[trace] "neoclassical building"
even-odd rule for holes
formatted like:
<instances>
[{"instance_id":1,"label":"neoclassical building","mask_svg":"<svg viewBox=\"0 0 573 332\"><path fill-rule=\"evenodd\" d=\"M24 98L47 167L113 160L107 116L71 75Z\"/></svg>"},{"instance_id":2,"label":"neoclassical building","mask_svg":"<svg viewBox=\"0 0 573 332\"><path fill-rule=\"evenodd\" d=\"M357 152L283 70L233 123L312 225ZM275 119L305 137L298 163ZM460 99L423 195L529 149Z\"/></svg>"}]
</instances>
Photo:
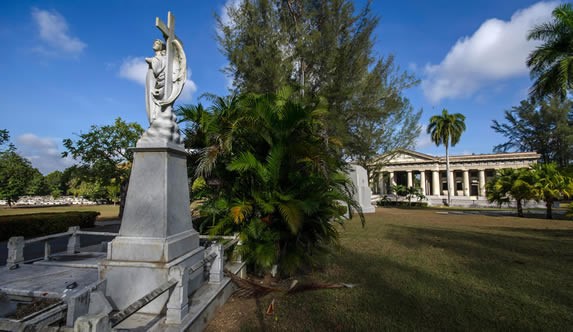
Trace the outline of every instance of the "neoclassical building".
<instances>
[{"instance_id":1,"label":"neoclassical building","mask_svg":"<svg viewBox=\"0 0 573 332\"><path fill-rule=\"evenodd\" d=\"M380 156L377 160L375 169L372 173L371 182L374 194L391 194L391 185L400 184L409 187L419 187L426 196L442 197L447 196L446 163L446 156L433 156L405 149L393 154ZM523 168L537 162L540 156L534 152L520 152L514 153L480 154L450 156L450 176L452 187L452 197L456 197L476 200L485 199L486 194L485 185L488 180L495 176L495 170L509 168Z\"/></svg>"}]
</instances>

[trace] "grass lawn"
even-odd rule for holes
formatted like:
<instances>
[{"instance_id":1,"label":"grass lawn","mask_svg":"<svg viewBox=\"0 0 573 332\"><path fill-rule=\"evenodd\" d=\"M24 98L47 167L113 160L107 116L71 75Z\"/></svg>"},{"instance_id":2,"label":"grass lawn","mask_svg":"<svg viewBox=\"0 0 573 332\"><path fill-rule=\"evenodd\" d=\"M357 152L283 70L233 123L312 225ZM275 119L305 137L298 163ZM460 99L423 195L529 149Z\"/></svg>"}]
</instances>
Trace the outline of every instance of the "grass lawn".
<instances>
[{"instance_id":1,"label":"grass lawn","mask_svg":"<svg viewBox=\"0 0 573 332\"><path fill-rule=\"evenodd\" d=\"M97 211L101 213L98 217L98 220L112 220L118 218L119 209L119 205L94 205L92 206L66 206L50 207L28 208L0 208L0 216L7 215L29 214L32 213L47 213L75 211Z\"/></svg>"},{"instance_id":2,"label":"grass lawn","mask_svg":"<svg viewBox=\"0 0 573 332\"><path fill-rule=\"evenodd\" d=\"M304 278L310 280L359 284L356 288L311 291L293 295L271 294L258 300L232 298L209 325L208 331L222 330L335 331L425 330L544 330L559 331L570 330L573 325L573 222L569 221L480 215L422 209L418 210L378 208L376 214L368 215L365 228L361 227L358 220L351 220L341 232L341 249L332 256L324 269L315 271ZM265 310L274 297L275 301L275 314L265 315Z\"/></svg>"}]
</instances>

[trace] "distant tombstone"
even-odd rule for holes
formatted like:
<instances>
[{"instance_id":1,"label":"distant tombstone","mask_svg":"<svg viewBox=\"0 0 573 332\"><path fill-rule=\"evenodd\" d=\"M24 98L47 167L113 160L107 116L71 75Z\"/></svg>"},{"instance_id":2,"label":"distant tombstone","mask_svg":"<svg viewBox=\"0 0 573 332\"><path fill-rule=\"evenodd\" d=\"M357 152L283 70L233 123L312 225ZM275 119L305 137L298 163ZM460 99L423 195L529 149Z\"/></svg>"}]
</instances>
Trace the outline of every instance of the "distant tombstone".
<instances>
[{"instance_id":1,"label":"distant tombstone","mask_svg":"<svg viewBox=\"0 0 573 332\"><path fill-rule=\"evenodd\" d=\"M375 207L371 203L371 199L372 193L369 187L369 183L367 174L366 170L362 166L352 164L349 176L353 183L355 191L353 196L354 200L358 202L361 208L363 213L375 213Z\"/></svg>"}]
</instances>

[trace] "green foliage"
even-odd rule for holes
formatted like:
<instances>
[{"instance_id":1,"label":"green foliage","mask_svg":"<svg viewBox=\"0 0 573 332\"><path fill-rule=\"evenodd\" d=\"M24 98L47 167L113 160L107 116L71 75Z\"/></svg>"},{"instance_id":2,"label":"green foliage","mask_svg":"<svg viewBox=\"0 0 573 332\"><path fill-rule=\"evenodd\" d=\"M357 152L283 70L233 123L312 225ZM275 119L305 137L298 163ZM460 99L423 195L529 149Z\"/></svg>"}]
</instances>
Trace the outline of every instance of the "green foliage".
<instances>
[{"instance_id":1,"label":"green foliage","mask_svg":"<svg viewBox=\"0 0 573 332\"><path fill-rule=\"evenodd\" d=\"M540 100L552 95L556 95L562 99L566 99L567 93L573 88L573 6L569 3L564 3L556 7L552 14L553 20L536 26L528 33L528 40L537 40L543 43L531 52L527 60L527 65L530 70L530 74L534 82L530 90L530 96L535 99Z\"/></svg>"},{"instance_id":2,"label":"green foliage","mask_svg":"<svg viewBox=\"0 0 573 332\"><path fill-rule=\"evenodd\" d=\"M0 129L0 147L1 147L7 142L8 142L10 137L9 134L8 130L2 129ZM3 150L0 150L0 152L3 152Z\"/></svg>"},{"instance_id":3,"label":"green foliage","mask_svg":"<svg viewBox=\"0 0 573 332\"><path fill-rule=\"evenodd\" d=\"M411 187L406 188L406 195L405 195L409 205L410 205L413 203L411 202L413 198L417 198L420 201L424 199L425 197L426 196L422 193L420 188L411 186Z\"/></svg>"},{"instance_id":4,"label":"green foliage","mask_svg":"<svg viewBox=\"0 0 573 332\"><path fill-rule=\"evenodd\" d=\"M441 115L435 115L431 117L427 129L427 133L431 135L431 139L437 146L444 145L446 152L446 174L450 174L449 165L449 147L457 144L466 128L465 123L465 115L458 113L449 114L447 109L443 109ZM453 186L452 187L450 176L447 176L448 193L447 204L451 205L451 193Z\"/></svg>"},{"instance_id":5,"label":"green foliage","mask_svg":"<svg viewBox=\"0 0 573 332\"><path fill-rule=\"evenodd\" d=\"M14 149L8 149L8 150L0 153L0 199L6 200L9 206L16 202L20 196L25 195L36 170L31 166L30 162L16 153Z\"/></svg>"},{"instance_id":6,"label":"green foliage","mask_svg":"<svg viewBox=\"0 0 573 332\"><path fill-rule=\"evenodd\" d=\"M87 199L92 200L104 199L109 198L107 188L113 185L104 186L101 181L97 180L93 181L86 180L82 180L79 178L73 178L70 182L68 192L74 196L79 197L83 197Z\"/></svg>"},{"instance_id":7,"label":"green foliage","mask_svg":"<svg viewBox=\"0 0 573 332\"><path fill-rule=\"evenodd\" d=\"M225 97L210 96L214 103L193 125L203 133L204 141L197 144L201 147L195 171L194 191L202 190L206 198L200 209L202 217L197 227L214 235L228 234L238 232L243 242L243 257L260 271L267 272L275 263L283 273L291 273L314 262L324 250L337 241L336 223L342 223L345 210L340 208L343 203L358 209L357 203L350 198L351 183L344 171L345 167L335 146L326 144L321 134L324 114L323 103L319 100L310 107L300 103L300 97L286 88L275 94L249 94Z\"/></svg>"},{"instance_id":8,"label":"green foliage","mask_svg":"<svg viewBox=\"0 0 573 332\"><path fill-rule=\"evenodd\" d=\"M520 217L524 217L523 210L523 201L533 199L537 199L533 190L535 179L530 169L522 168L524 169L502 169L497 171L495 177L486 184L486 190L488 201L498 203L500 207L505 203L509 203L511 199L516 199L517 215Z\"/></svg>"},{"instance_id":9,"label":"green foliage","mask_svg":"<svg viewBox=\"0 0 573 332\"><path fill-rule=\"evenodd\" d=\"M541 155L541 160L545 163L555 162L562 167L567 166L573 158L573 128L571 124L571 114L573 106L570 100L562 100L556 96L547 100L536 102L526 100L522 101L519 106L515 106L510 110L505 112L505 123L501 123L496 120L493 121L492 129L506 137L508 141L494 147L494 152L520 151L524 152L535 151Z\"/></svg>"},{"instance_id":10,"label":"green foliage","mask_svg":"<svg viewBox=\"0 0 573 332\"><path fill-rule=\"evenodd\" d=\"M539 163L532 166L532 174L534 179L533 192L537 199L546 202L546 219L552 219L552 206L554 202L564 198L568 198L573 197L573 179L562 174L555 163L544 164Z\"/></svg>"},{"instance_id":11,"label":"green foliage","mask_svg":"<svg viewBox=\"0 0 573 332\"><path fill-rule=\"evenodd\" d=\"M380 207L404 207L423 208L428 207L428 203L426 202L414 202L396 201L392 201L386 198L385 200L384 198L377 201L376 205Z\"/></svg>"},{"instance_id":12,"label":"green foliage","mask_svg":"<svg viewBox=\"0 0 573 332\"><path fill-rule=\"evenodd\" d=\"M51 195L55 198L57 198L67 191L67 186L63 186L62 182L63 174L61 171L56 170L48 174L44 177L45 182Z\"/></svg>"},{"instance_id":13,"label":"green foliage","mask_svg":"<svg viewBox=\"0 0 573 332\"><path fill-rule=\"evenodd\" d=\"M395 184L390 186L390 191L394 194L396 202L398 201L399 197L405 197L407 194L407 190L406 186L399 184Z\"/></svg>"},{"instance_id":14,"label":"green foliage","mask_svg":"<svg viewBox=\"0 0 573 332\"><path fill-rule=\"evenodd\" d=\"M119 202L120 198L120 193L121 191L120 184L115 181L115 179L113 179L109 185L105 186L107 197L114 205Z\"/></svg>"},{"instance_id":15,"label":"green foliage","mask_svg":"<svg viewBox=\"0 0 573 332\"><path fill-rule=\"evenodd\" d=\"M37 169L33 168L30 180L26 189L26 195L35 196L42 196L50 194L50 189L48 186L44 177Z\"/></svg>"},{"instance_id":16,"label":"green foliage","mask_svg":"<svg viewBox=\"0 0 573 332\"><path fill-rule=\"evenodd\" d=\"M82 212L45 213L0 216L0 241L6 240L13 236L23 236L27 237L40 236L67 231L70 226L79 226L83 228L93 227L99 212L89 211Z\"/></svg>"},{"instance_id":17,"label":"green foliage","mask_svg":"<svg viewBox=\"0 0 573 332\"><path fill-rule=\"evenodd\" d=\"M517 201L518 216L523 217L522 204L523 200L533 199L537 201L544 201L546 204L546 219L552 219L552 207L553 203L561 199L573 197L573 179L560 170L555 163L537 163L529 169L504 169L498 171L495 178L486 184L486 190L489 201L501 204L506 203L513 199Z\"/></svg>"},{"instance_id":18,"label":"green foliage","mask_svg":"<svg viewBox=\"0 0 573 332\"><path fill-rule=\"evenodd\" d=\"M93 125L88 133L80 134L76 142L71 139L63 139L63 145L68 150L62 153L63 157L71 156L80 161L80 166L88 169L82 172L82 181L76 181L75 186L72 190L91 193L97 196L100 191L97 187L102 187L105 193L105 187L111 184L113 178L120 186L120 218L123 211L124 198L127 191L127 186L133 154L129 148L134 146L144 130L138 123L127 123L118 117L113 125L97 126ZM76 172L82 168L77 168L71 171ZM67 177L68 182L72 179ZM82 188L82 183L86 183Z\"/></svg>"},{"instance_id":19,"label":"green foliage","mask_svg":"<svg viewBox=\"0 0 573 332\"><path fill-rule=\"evenodd\" d=\"M427 133L431 135L432 141L438 146L443 145L447 148L450 146L454 146L459 142L461 135L466 129L465 122L465 115L458 113L449 114L447 109L443 109L441 115L435 115L431 117L427 129Z\"/></svg>"},{"instance_id":20,"label":"green foliage","mask_svg":"<svg viewBox=\"0 0 573 332\"><path fill-rule=\"evenodd\" d=\"M360 10L356 10L352 1L344 0L314 1L289 1L243 0L237 7L227 6L229 21L218 20L220 46L230 63L225 72L233 78L234 91L238 93L274 93L281 87L287 85L298 91L306 104L322 97L325 101L325 120L321 135L327 144L343 146L342 153L370 171L372 158L377 154L401 148L411 148L420 130L418 123L422 111L415 112L410 103L402 94L403 90L417 85L419 81L396 65L393 56L379 57L373 50L374 32L380 20L372 13L369 2Z\"/></svg>"}]
</instances>

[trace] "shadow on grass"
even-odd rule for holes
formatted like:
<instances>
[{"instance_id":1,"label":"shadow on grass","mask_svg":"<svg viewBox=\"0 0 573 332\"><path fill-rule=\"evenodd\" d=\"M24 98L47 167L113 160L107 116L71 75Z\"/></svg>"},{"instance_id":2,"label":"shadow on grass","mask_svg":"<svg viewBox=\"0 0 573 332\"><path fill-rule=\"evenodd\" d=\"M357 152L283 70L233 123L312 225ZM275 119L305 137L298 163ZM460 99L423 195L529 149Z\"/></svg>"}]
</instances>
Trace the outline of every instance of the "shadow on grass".
<instances>
[{"instance_id":1,"label":"shadow on grass","mask_svg":"<svg viewBox=\"0 0 573 332\"><path fill-rule=\"evenodd\" d=\"M314 291L280 298L275 318L267 318L267 328L275 330L331 331L368 330L567 330L573 325L573 293L572 274L573 236L570 231L556 230L503 229L501 233L456 230L406 226L389 225L384 239L390 241L390 247L375 247L373 252L359 252L349 246L336 257L334 265L318 277L332 282L358 283L358 287L351 289ZM528 230L534 237L527 236Z\"/></svg>"}]
</instances>

